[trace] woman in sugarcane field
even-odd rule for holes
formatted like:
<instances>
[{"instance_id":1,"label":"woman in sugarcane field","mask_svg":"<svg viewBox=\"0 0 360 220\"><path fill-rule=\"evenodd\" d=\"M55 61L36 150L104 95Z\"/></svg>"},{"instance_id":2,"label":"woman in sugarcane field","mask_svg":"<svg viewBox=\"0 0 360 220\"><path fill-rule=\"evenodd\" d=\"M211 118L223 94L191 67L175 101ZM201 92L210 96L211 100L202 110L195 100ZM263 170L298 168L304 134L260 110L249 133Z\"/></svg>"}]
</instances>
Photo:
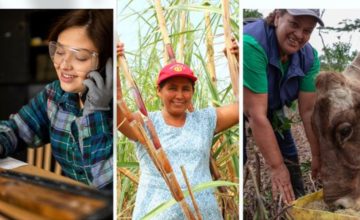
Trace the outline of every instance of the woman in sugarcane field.
<instances>
[{"instance_id":1,"label":"woman in sugarcane field","mask_svg":"<svg viewBox=\"0 0 360 220\"><path fill-rule=\"evenodd\" d=\"M273 198L276 199L279 192L284 202L289 203L298 197L305 194L296 146L289 127L275 132L275 122L285 121L284 106L290 106L294 100L298 99L298 108L311 149L312 157L312 176L316 177L320 169L319 154L319 147L311 127L311 117L315 99L315 80L320 68L320 64L317 52L308 42L317 23L324 25L318 9L276 9L265 19L261 19L245 24L243 34L244 55L243 62L244 78L243 82L244 96L244 107L245 121L249 123L255 142L270 168Z\"/></svg>"},{"instance_id":2,"label":"woman in sugarcane field","mask_svg":"<svg viewBox=\"0 0 360 220\"><path fill-rule=\"evenodd\" d=\"M9 120L0 122L0 156L3 158L13 153L17 150L19 142L23 141L28 145L37 147L51 142L52 153L55 159L61 166L64 175L73 179L95 187L112 190L113 169L112 154L113 145L111 100L113 96L112 85L112 60L113 18L111 10L72 10L60 19L51 30L49 37L49 52L59 79L49 84L26 105L21 108L18 113L11 115Z\"/></svg>"},{"instance_id":3,"label":"woman in sugarcane field","mask_svg":"<svg viewBox=\"0 0 360 220\"><path fill-rule=\"evenodd\" d=\"M150 112L149 116L153 123L160 140L162 146L167 155L176 176L179 181L182 191L186 189L185 181L182 177L180 166L184 165L191 186L195 186L201 183L207 182L212 180L209 167L210 148L211 148L214 135L237 124L239 119L239 107L238 102L225 106L215 108L211 107L199 110L189 111L192 107L192 99L197 78L192 70L187 65L176 62L164 66L159 72L156 84L157 88L157 95L161 100L163 107L160 111ZM172 198L171 194L159 172L153 164L143 145L144 143L139 142L131 127L118 109L118 118L119 130L127 137L136 142L136 152L140 165L141 174L137 192L136 200L133 215L134 220L140 219L146 214L162 203ZM214 190L204 190L194 195L203 219L207 219L211 220L222 219L214 194ZM178 203L155 217L155 219L186 219ZM233 39L233 45L230 51L238 56L238 48L237 43ZM123 44L118 44L117 50L119 55L123 55ZM118 80L118 100L121 100L121 94L120 83ZM191 204L189 197L186 203Z\"/></svg>"}]
</instances>

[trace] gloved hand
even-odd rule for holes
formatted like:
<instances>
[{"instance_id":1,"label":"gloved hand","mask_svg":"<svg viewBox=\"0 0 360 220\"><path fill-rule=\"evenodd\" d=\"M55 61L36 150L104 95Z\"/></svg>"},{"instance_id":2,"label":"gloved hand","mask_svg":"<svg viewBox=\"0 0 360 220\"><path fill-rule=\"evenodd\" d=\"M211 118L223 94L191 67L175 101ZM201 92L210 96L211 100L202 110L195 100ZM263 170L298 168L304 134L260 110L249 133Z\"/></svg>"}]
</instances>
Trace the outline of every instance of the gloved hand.
<instances>
[{"instance_id":1,"label":"gloved hand","mask_svg":"<svg viewBox=\"0 0 360 220\"><path fill-rule=\"evenodd\" d=\"M111 57L107 61L105 70L106 74L106 81L104 85L104 80L101 76L99 72L95 71L90 72L88 76L89 78L83 81L83 83L88 89L84 105L83 115L87 115L96 111L105 111L110 110L110 102L113 97L113 93L112 89L113 87L112 83L113 79L112 74L113 70Z\"/></svg>"}]
</instances>

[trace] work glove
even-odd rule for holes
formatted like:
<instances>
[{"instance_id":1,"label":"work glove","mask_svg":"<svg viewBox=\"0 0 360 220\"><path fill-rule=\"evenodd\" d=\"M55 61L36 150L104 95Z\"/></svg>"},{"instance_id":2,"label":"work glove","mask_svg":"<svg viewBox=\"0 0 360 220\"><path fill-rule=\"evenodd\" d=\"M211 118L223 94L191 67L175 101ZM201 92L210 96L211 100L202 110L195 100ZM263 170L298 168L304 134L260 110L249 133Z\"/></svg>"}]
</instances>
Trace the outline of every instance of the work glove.
<instances>
[{"instance_id":1,"label":"work glove","mask_svg":"<svg viewBox=\"0 0 360 220\"><path fill-rule=\"evenodd\" d=\"M105 69L106 74L105 85L104 80L101 76L99 72L95 71L90 72L87 79L82 82L88 89L88 90L84 104L83 115L87 115L92 113L96 111L106 111L110 110L110 102L113 96L112 74L113 70L111 57L107 61Z\"/></svg>"}]
</instances>

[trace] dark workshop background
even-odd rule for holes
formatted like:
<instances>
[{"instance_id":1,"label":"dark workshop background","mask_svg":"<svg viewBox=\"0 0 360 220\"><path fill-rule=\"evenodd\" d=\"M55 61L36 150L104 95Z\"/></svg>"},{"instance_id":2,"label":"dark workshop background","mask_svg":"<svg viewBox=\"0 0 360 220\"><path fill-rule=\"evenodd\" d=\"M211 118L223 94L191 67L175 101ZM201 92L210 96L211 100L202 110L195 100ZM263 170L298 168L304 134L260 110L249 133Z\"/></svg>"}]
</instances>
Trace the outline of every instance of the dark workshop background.
<instances>
[{"instance_id":1,"label":"dark workshop background","mask_svg":"<svg viewBox=\"0 0 360 220\"><path fill-rule=\"evenodd\" d=\"M48 52L47 39L51 28L57 20L69 10L47 9L39 9L35 10L31 9L0 9L0 100L1 104L0 111L0 120L7 120L11 114L18 112L22 106L27 104L45 85L57 79L55 71ZM25 143L20 143L19 150L14 157L26 161L26 147Z\"/></svg>"}]
</instances>

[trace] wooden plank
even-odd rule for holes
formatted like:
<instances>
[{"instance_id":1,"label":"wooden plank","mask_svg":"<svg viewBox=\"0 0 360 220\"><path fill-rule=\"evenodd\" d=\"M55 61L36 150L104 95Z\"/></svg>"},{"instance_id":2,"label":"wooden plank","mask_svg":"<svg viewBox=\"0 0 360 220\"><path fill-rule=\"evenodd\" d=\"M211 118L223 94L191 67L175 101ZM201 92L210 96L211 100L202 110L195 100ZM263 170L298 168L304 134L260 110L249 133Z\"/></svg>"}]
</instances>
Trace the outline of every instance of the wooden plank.
<instances>
[{"instance_id":1,"label":"wooden plank","mask_svg":"<svg viewBox=\"0 0 360 220\"><path fill-rule=\"evenodd\" d=\"M0 220L1 218L1 214L3 214L9 217L19 220L27 220L31 219L35 220L45 220L47 219L41 216L30 212L0 200Z\"/></svg>"},{"instance_id":2,"label":"wooden plank","mask_svg":"<svg viewBox=\"0 0 360 220\"><path fill-rule=\"evenodd\" d=\"M93 214L97 211L105 207L106 203L105 201L100 200L81 195L72 194L62 190L57 190L24 182L20 179L15 179L8 177L0 176L0 201L27 211L33 213L33 214L42 216L48 219L61 220L66 219L70 220L74 219L82 219ZM29 219L38 219L36 218L26 218Z\"/></svg>"}]
</instances>

